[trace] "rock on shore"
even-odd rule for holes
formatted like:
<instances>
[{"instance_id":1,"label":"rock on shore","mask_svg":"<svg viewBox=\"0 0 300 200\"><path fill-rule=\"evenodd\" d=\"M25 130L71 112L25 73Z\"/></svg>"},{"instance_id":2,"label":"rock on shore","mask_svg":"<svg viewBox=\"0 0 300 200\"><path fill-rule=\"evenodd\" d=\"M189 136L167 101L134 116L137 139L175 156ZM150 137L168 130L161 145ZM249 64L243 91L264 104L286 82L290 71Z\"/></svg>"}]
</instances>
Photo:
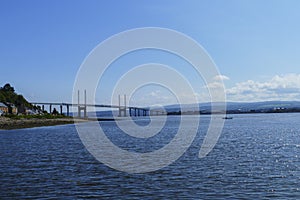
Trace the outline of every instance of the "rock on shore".
<instances>
[{"instance_id":1,"label":"rock on shore","mask_svg":"<svg viewBox=\"0 0 300 200\"><path fill-rule=\"evenodd\" d=\"M48 119L40 119L36 118L28 119L12 119L5 117L0 117L0 129L8 130L15 129L27 128L45 126L49 126L66 124L70 124L74 123L74 119L72 118L66 118Z\"/></svg>"}]
</instances>

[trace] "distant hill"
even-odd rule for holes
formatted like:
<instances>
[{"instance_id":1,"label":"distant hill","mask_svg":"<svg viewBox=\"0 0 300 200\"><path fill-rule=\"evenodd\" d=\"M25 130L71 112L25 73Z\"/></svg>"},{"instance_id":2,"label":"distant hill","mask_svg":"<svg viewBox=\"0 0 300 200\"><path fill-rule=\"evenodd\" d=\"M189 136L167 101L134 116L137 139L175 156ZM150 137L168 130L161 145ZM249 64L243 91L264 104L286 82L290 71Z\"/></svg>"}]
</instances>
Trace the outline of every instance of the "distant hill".
<instances>
[{"instance_id":1,"label":"distant hill","mask_svg":"<svg viewBox=\"0 0 300 200\"><path fill-rule=\"evenodd\" d=\"M295 111L299 112L300 110L300 101L266 101L262 102L227 102L226 105L226 109L228 113L237 113L258 112L290 112ZM213 103L206 103L192 104L188 104L180 105L185 108L183 109L185 110L193 112L209 113L211 112L212 104L216 108L221 110L221 109L224 105L225 104L219 102L215 102ZM179 103L174 105L169 105L165 106L165 110L169 113L175 112L179 112L180 111L180 107Z\"/></svg>"},{"instance_id":2,"label":"distant hill","mask_svg":"<svg viewBox=\"0 0 300 200\"><path fill-rule=\"evenodd\" d=\"M231 102L227 103L227 110L235 110L246 111L257 110L266 111L271 109L275 110L282 109L299 109L300 107L300 102L298 101L266 101L264 102L243 103L237 103Z\"/></svg>"},{"instance_id":3,"label":"distant hill","mask_svg":"<svg viewBox=\"0 0 300 200\"><path fill-rule=\"evenodd\" d=\"M4 103L5 104L11 109L12 106L14 106L18 108L18 112L21 113L25 111L25 108L33 108L34 106L27 101L22 95L16 93L14 87L13 87L8 83L1 87L0 88L0 102Z\"/></svg>"},{"instance_id":4,"label":"distant hill","mask_svg":"<svg viewBox=\"0 0 300 200\"><path fill-rule=\"evenodd\" d=\"M246 113L258 113L281 112L300 112L300 101L267 101L263 102L226 102L226 112L231 114ZM176 115L181 114L181 107L183 107L186 112L185 114L199 114L199 112L202 114L211 114L211 108L213 104L219 111L223 111L220 109L223 108L223 103L216 102L214 103L209 103L189 104L185 104L181 105L177 104L164 106L165 111L170 115ZM98 111L97 114L98 117L111 117L113 112L117 117L118 113L118 109L113 111ZM161 106L156 108L154 107L150 107L151 109L156 110L162 110Z\"/></svg>"}]
</instances>

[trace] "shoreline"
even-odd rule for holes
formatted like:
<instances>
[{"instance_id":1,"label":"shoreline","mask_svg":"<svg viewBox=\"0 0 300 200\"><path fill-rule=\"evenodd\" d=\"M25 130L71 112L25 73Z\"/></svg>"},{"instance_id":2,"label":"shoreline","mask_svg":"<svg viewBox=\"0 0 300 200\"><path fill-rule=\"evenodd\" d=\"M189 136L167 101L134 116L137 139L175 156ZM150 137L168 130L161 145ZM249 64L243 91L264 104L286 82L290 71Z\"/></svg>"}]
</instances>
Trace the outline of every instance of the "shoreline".
<instances>
[{"instance_id":1,"label":"shoreline","mask_svg":"<svg viewBox=\"0 0 300 200\"><path fill-rule=\"evenodd\" d=\"M88 122L89 120L84 119L68 118L64 118L44 119L35 118L27 119L12 119L5 117L0 117L0 130L12 130L17 129L30 128L48 126L52 126L68 124L72 124L80 122Z\"/></svg>"},{"instance_id":2,"label":"shoreline","mask_svg":"<svg viewBox=\"0 0 300 200\"><path fill-rule=\"evenodd\" d=\"M30 128L52 126L68 124L72 124L85 122L96 121L115 121L115 119L111 118L86 118L88 119L80 118L72 118L68 117L62 118L51 118L53 119L45 118L31 118L27 119L25 118L17 119L13 119L6 117L0 116L0 131L3 130L14 130L19 129Z\"/></svg>"}]
</instances>

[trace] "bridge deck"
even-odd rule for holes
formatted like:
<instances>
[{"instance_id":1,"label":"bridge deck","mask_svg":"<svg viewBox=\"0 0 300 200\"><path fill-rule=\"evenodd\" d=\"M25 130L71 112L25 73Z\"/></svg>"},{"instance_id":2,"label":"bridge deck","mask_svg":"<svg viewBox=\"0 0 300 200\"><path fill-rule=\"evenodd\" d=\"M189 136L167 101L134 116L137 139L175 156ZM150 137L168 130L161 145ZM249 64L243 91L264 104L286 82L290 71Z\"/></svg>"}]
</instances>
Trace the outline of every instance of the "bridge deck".
<instances>
[{"instance_id":1,"label":"bridge deck","mask_svg":"<svg viewBox=\"0 0 300 200\"><path fill-rule=\"evenodd\" d=\"M125 108L125 106L112 105L98 104L80 104L64 103L59 103L55 102L57 103L41 102L30 102L31 104L36 105L49 105L66 106L74 107L83 106L90 107L113 108ZM135 109L144 110L148 111L150 109L148 108L144 108L132 106L126 106L127 109Z\"/></svg>"}]
</instances>

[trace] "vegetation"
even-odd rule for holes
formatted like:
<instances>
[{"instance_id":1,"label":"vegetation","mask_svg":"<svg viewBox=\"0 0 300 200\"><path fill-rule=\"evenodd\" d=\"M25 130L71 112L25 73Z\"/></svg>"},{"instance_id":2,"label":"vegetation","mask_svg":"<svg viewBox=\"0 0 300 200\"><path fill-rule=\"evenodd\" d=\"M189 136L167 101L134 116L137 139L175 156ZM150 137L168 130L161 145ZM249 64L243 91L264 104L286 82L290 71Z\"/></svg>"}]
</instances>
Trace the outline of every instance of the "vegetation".
<instances>
[{"instance_id":1,"label":"vegetation","mask_svg":"<svg viewBox=\"0 0 300 200\"><path fill-rule=\"evenodd\" d=\"M22 119L52 119L67 118L71 118L73 117L68 117L64 115L56 115L45 113L44 114L38 115L15 115L11 114L4 116L6 117L17 120Z\"/></svg>"},{"instance_id":2,"label":"vegetation","mask_svg":"<svg viewBox=\"0 0 300 200\"><path fill-rule=\"evenodd\" d=\"M9 104L12 104L17 107L19 112L21 113L25 112L25 108L34 109L36 108L31 104L21 95L16 93L14 87L13 87L8 83L1 87L0 88L0 102L3 102L5 105L6 103L10 110L11 109L11 105Z\"/></svg>"},{"instance_id":3,"label":"vegetation","mask_svg":"<svg viewBox=\"0 0 300 200\"><path fill-rule=\"evenodd\" d=\"M8 83L1 87L0 88L0 102L1 102L7 105L9 109L9 113L6 114L5 117L16 120L23 119L54 119L65 118L69 118L62 114L62 116L56 109L55 107L52 112L51 114L47 113L47 111L42 111L41 107L39 106L35 106L30 103L21 95L16 93L14 87L13 87ZM28 109L38 111L39 114L30 114L26 114L26 110ZM18 115L14 114L12 114L12 106L13 106L17 107L18 113ZM21 114L25 114L27 115L19 115Z\"/></svg>"},{"instance_id":4,"label":"vegetation","mask_svg":"<svg viewBox=\"0 0 300 200\"><path fill-rule=\"evenodd\" d=\"M42 110L40 106L34 106L30 103L21 95L16 93L14 88L10 84L6 83L3 87L0 87L0 102L1 102L8 106L9 113L5 113L4 117L0 116L0 129L11 129L26 128L44 126L48 126L64 124L70 124L74 123L73 118L62 115L54 108L52 113L48 113ZM13 112L13 106L17 107L18 114ZM29 110L34 112L27 112ZM29 113L34 113L30 115Z\"/></svg>"}]
</instances>

